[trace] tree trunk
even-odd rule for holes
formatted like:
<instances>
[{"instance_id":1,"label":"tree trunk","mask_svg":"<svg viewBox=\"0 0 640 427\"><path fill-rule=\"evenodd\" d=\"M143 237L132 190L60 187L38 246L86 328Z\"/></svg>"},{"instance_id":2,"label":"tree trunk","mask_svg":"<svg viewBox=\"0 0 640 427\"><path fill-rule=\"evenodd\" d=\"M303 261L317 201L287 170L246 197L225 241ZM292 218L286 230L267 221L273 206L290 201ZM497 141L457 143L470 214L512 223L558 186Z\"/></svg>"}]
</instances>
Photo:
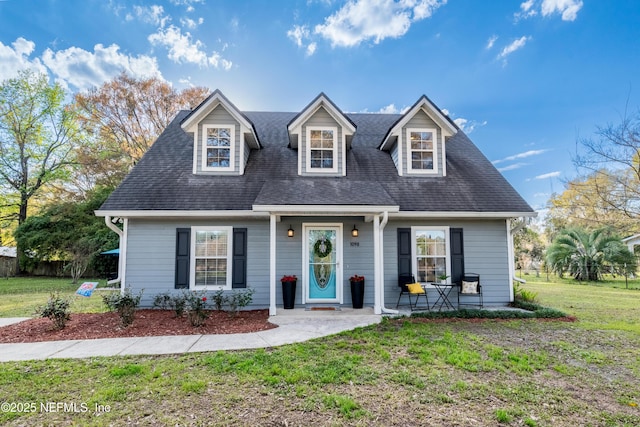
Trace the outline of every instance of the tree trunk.
<instances>
[{"instance_id":1,"label":"tree trunk","mask_svg":"<svg viewBox=\"0 0 640 427\"><path fill-rule=\"evenodd\" d=\"M27 217L28 203L29 199L27 194L21 193L21 200L19 210L18 222L18 226L22 225L25 221ZM18 241L16 244L16 256L15 275L20 276L22 272L20 262L23 256L23 249Z\"/></svg>"}]
</instances>

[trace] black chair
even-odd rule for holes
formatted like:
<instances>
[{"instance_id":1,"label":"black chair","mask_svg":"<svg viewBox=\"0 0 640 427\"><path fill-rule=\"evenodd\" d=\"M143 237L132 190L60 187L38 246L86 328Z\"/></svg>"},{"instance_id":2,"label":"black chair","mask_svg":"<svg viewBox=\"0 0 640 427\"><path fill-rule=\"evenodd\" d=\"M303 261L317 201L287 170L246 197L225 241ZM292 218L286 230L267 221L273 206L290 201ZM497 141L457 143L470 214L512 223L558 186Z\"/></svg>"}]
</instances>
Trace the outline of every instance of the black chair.
<instances>
[{"instance_id":1,"label":"black chair","mask_svg":"<svg viewBox=\"0 0 640 427\"><path fill-rule=\"evenodd\" d=\"M483 308L483 300L482 287L480 281L480 275L473 273L465 273L462 278L458 284L459 288L458 297L458 306L463 305L477 305L481 308ZM461 296L463 299L463 301L469 298L478 298L478 303L461 302Z\"/></svg>"},{"instance_id":2,"label":"black chair","mask_svg":"<svg viewBox=\"0 0 640 427\"><path fill-rule=\"evenodd\" d=\"M426 291L421 287L418 289L411 290L408 285L416 283L414 275L408 273L404 273L399 275L398 280L398 285L401 291L398 300L396 307L397 309L400 305L400 300L405 293L409 299L409 304L411 311L418 309L429 309L428 297ZM418 304L420 296L424 296L426 304L426 306L422 307L418 307ZM415 304L411 298L414 294L416 297Z\"/></svg>"}]
</instances>

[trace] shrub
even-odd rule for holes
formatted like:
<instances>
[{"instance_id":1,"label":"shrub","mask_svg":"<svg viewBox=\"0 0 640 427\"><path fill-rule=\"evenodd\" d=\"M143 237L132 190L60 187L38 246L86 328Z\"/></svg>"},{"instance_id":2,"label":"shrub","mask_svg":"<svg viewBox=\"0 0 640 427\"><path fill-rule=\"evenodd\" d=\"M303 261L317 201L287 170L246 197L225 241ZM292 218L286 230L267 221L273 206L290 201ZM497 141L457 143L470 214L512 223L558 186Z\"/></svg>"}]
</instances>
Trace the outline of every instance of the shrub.
<instances>
[{"instance_id":1,"label":"shrub","mask_svg":"<svg viewBox=\"0 0 640 427\"><path fill-rule=\"evenodd\" d=\"M70 320L70 310L71 300L67 298L63 298L57 293L52 293L47 301L46 305L39 307L36 311L37 314L44 318L49 318L54 324L55 328L59 330L65 328L67 320Z\"/></svg>"},{"instance_id":2,"label":"shrub","mask_svg":"<svg viewBox=\"0 0 640 427\"><path fill-rule=\"evenodd\" d=\"M185 311L186 307L186 297L183 295L174 295L171 299L171 306L174 311L175 311L176 317L182 317Z\"/></svg>"},{"instance_id":3,"label":"shrub","mask_svg":"<svg viewBox=\"0 0 640 427\"><path fill-rule=\"evenodd\" d=\"M217 311L221 311L223 307L227 304L228 300L226 296L224 295L224 291L222 290L218 290L213 294L211 298L214 306Z\"/></svg>"},{"instance_id":4,"label":"shrub","mask_svg":"<svg viewBox=\"0 0 640 427\"><path fill-rule=\"evenodd\" d=\"M127 327L133 323L135 316L135 311L139 304L142 296L142 290L138 295L134 296L131 292L130 288L126 288L123 293L113 293L102 296L104 303L110 311L117 311L120 317L122 326Z\"/></svg>"},{"instance_id":5,"label":"shrub","mask_svg":"<svg viewBox=\"0 0 640 427\"><path fill-rule=\"evenodd\" d=\"M519 283L514 283L513 287L514 293L514 299L526 302L534 303L537 299L538 294L532 291L528 290L522 288Z\"/></svg>"},{"instance_id":6,"label":"shrub","mask_svg":"<svg viewBox=\"0 0 640 427\"><path fill-rule=\"evenodd\" d=\"M206 312L207 298L205 292L193 291L195 292L185 292L184 296L187 313L187 316L192 326L202 326L208 316Z\"/></svg>"},{"instance_id":7,"label":"shrub","mask_svg":"<svg viewBox=\"0 0 640 427\"><path fill-rule=\"evenodd\" d=\"M182 317L185 311L186 299L184 295L172 295L169 291L164 293L158 294L154 297L153 304L153 308L158 308L162 310L167 310L171 309L176 311L176 317Z\"/></svg>"},{"instance_id":8,"label":"shrub","mask_svg":"<svg viewBox=\"0 0 640 427\"><path fill-rule=\"evenodd\" d=\"M172 307L172 296L170 293L166 292L161 294L157 294L154 298L153 302L153 306L154 308L158 308L162 310L166 310Z\"/></svg>"},{"instance_id":9,"label":"shrub","mask_svg":"<svg viewBox=\"0 0 640 427\"><path fill-rule=\"evenodd\" d=\"M229 313L233 316L237 315L240 309L244 308L252 302L255 290L251 288L247 288L246 290L240 291L234 291L228 298Z\"/></svg>"}]
</instances>

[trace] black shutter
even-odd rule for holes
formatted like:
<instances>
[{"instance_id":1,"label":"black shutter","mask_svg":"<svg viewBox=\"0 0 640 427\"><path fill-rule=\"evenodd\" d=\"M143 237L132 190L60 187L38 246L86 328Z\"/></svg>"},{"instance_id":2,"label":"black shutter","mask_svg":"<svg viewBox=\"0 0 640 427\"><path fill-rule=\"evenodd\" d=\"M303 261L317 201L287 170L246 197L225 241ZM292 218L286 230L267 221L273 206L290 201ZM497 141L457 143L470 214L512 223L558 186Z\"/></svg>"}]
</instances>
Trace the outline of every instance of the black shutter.
<instances>
[{"instance_id":1,"label":"black shutter","mask_svg":"<svg viewBox=\"0 0 640 427\"><path fill-rule=\"evenodd\" d=\"M233 249L232 272L232 288L246 288L247 284L246 282L247 268L247 228L233 228Z\"/></svg>"},{"instance_id":2,"label":"black shutter","mask_svg":"<svg viewBox=\"0 0 640 427\"><path fill-rule=\"evenodd\" d=\"M182 289L189 288L190 255L190 228L178 228L176 231L176 255L175 278L175 289Z\"/></svg>"},{"instance_id":3,"label":"black shutter","mask_svg":"<svg viewBox=\"0 0 640 427\"><path fill-rule=\"evenodd\" d=\"M458 283L461 281L464 274L464 256L463 233L463 228L451 228L450 233L451 266L451 283Z\"/></svg>"},{"instance_id":4,"label":"black shutter","mask_svg":"<svg viewBox=\"0 0 640 427\"><path fill-rule=\"evenodd\" d=\"M412 259L411 236L411 228L398 228L397 232L398 248L398 275L403 274L413 274L412 269Z\"/></svg>"}]
</instances>

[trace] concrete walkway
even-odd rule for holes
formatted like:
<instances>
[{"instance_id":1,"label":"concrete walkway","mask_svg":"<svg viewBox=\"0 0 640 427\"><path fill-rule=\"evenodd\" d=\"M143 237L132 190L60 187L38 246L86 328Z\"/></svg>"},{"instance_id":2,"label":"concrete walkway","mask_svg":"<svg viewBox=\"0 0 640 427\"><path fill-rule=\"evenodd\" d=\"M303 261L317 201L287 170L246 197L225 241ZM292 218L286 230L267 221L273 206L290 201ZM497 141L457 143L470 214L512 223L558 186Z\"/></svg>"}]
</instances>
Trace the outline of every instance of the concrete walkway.
<instances>
[{"instance_id":1,"label":"concrete walkway","mask_svg":"<svg viewBox=\"0 0 640 427\"><path fill-rule=\"evenodd\" d=\"M356 310L344 308L339 311L306 311L302 309L287 310L279 309L276 316L270 317L269 321L279 326L270 330L252 333L236 334L167 336L73 340L10 344L0 344L0 362L49 359L54 358L83 358L101 356L152 355L263 348L305 341L381 322L381 316L374 314L371 308ZM18 319L0 319L0 326L4 326L26 318Z\"/></svg>"}]
</instances>

